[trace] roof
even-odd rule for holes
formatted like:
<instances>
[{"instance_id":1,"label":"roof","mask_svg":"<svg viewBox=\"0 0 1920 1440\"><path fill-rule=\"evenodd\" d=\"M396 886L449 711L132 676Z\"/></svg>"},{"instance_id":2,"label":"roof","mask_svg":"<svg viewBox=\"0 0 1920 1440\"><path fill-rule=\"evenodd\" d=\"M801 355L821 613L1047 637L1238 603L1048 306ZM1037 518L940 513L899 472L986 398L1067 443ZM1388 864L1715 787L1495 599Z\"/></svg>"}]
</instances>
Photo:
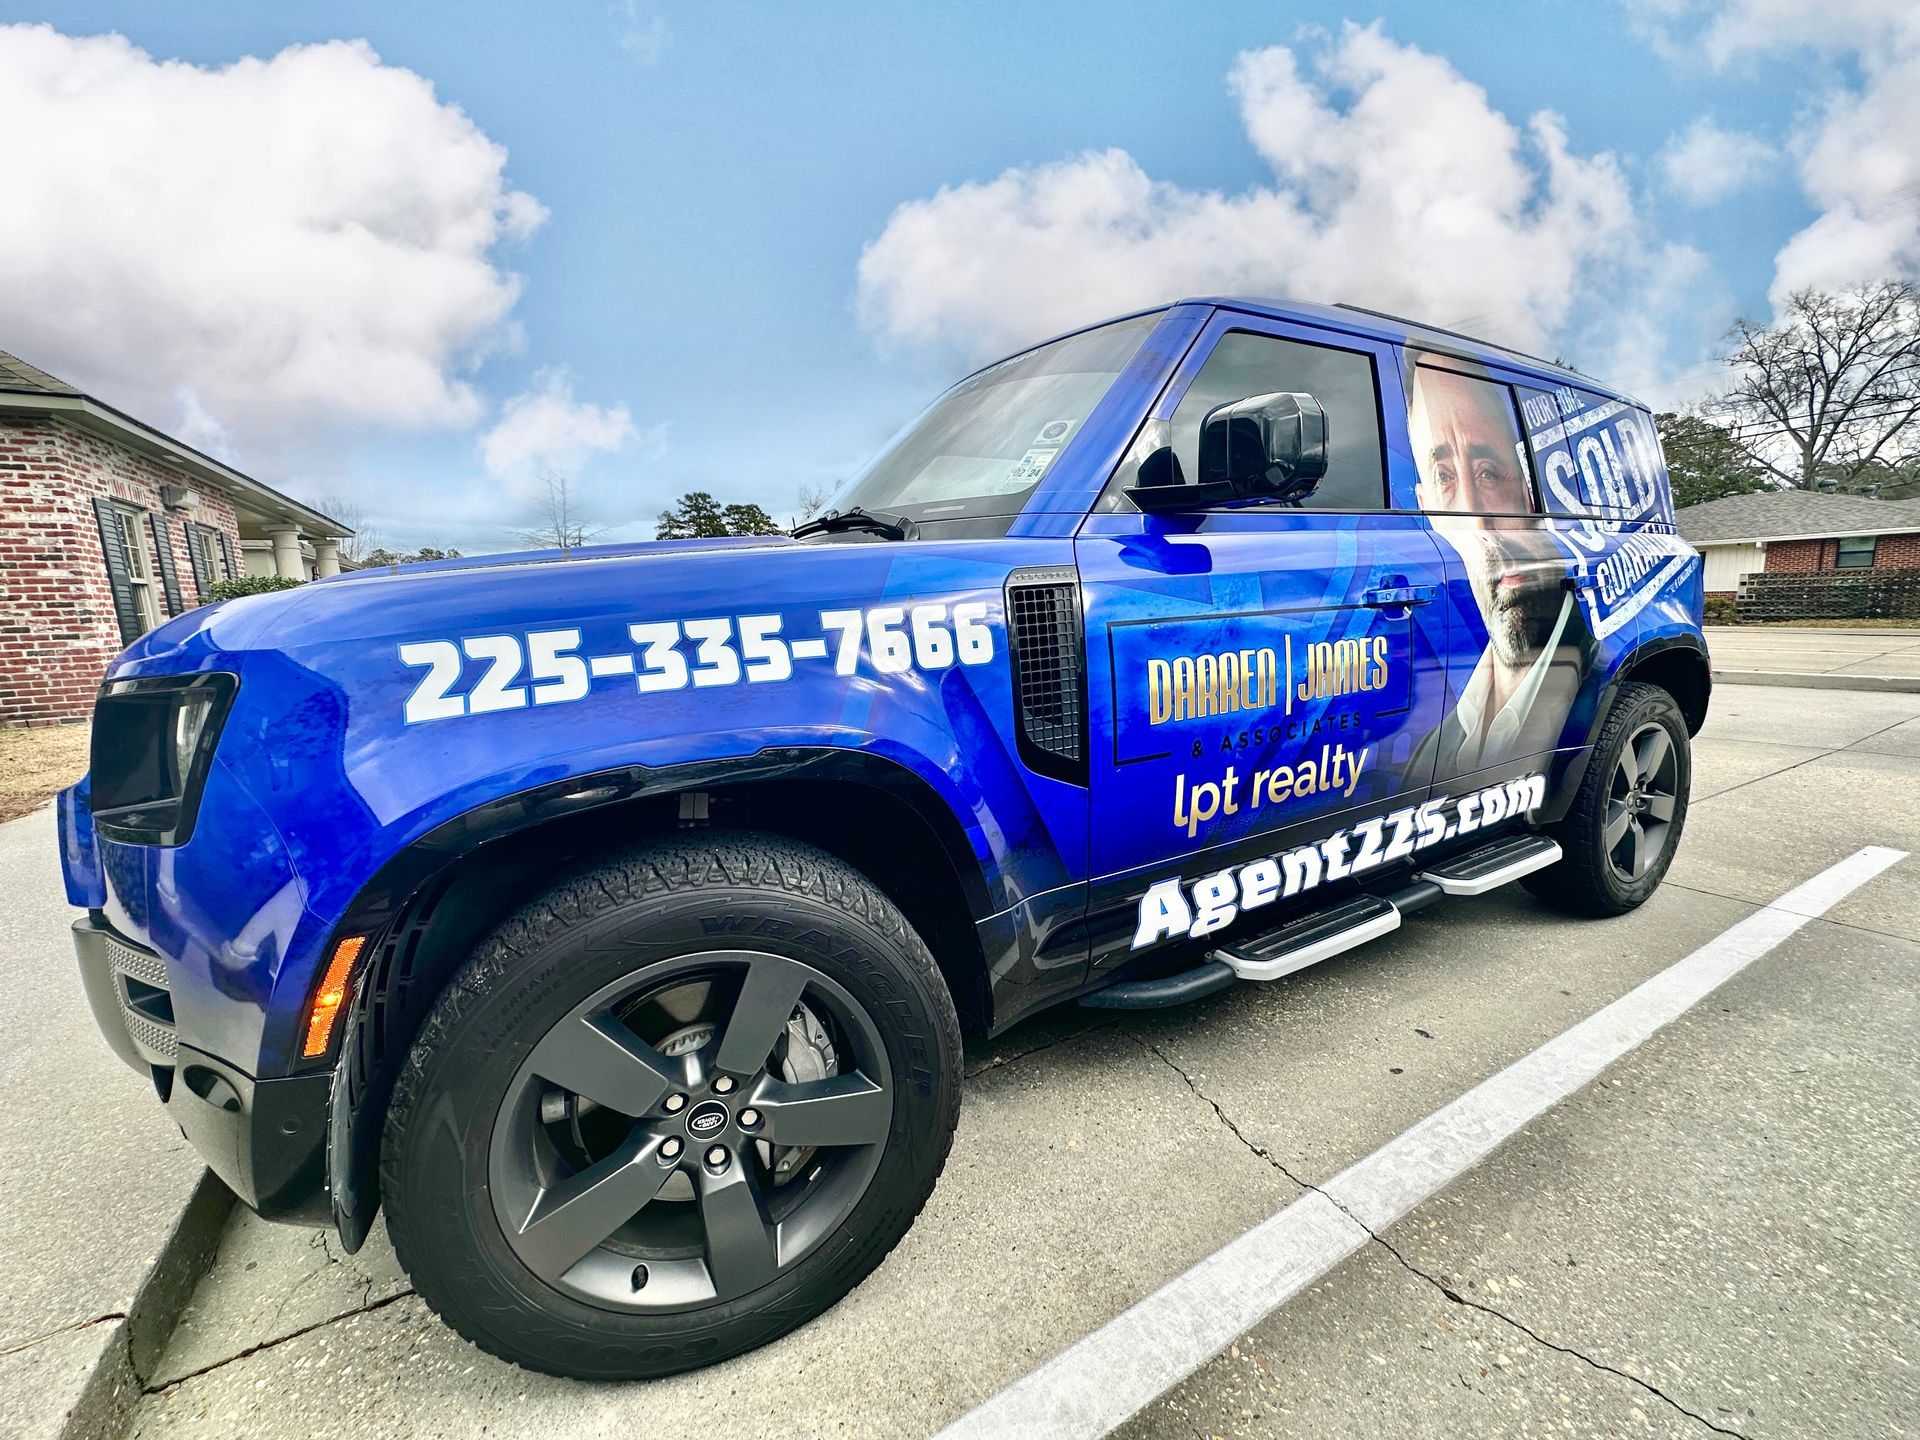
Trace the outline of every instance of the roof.
<instances>
[{"instance_id":1,"label":"roof","mask_svg":"<svg viewBox=\"0 0 1920 1440\"><path fill-rule=\"evenodd\" d=\"M1647 409L1640 401L1592 377L1533 355L1459 332L1347 303L1328 305L1280 298L1217 296L1193 296L1113 317L1053 336L993 361L993 365L1074 334L1187 305L1227 309L1362 336L1385 343L1411 345L1414 349L1527 372L1548 384L1566 384Z\"/></svg>"},{"instance_id":2,"label":"roof","mask_svg":"<svg viewBox=\"0 0 1920 1440\"><path fill-rule=\"evenodd\" d=\"M0 352L0 391L9 391L74 396L82 393L53 376L5 352Z\"/></svg>"},{"instance_id":3,"label":"roof","mask_svg":"<svg viewBox=\"0 0 1920 1440\"><path fill-rule=\"evenodd\" d=\"M1628 398L1595 378L1519 350L1457 331L1345 302L1327 305L1284 298L1218 296L1194 297L1180 303L1206 304L1367 335L1385 342L1410 344L1416 349L1505 366L1610 396Z\"/></svg>"},{"instance_id":4,"label":"roof","mask_svg":"<svg viewBox=\"0 0 1920 1440\"><path fill-rule=\"evenodd\" d=\"M113 407L103 403L62 380L6 352L0 351L0 412L53 416L157 459L228 495L270 523L283 522L297 525L312 538L343 537L355 533L339 521L305 505Z\"/></svg>"},{"instance_id":5,"label":"roof","mask_svg":"<svg viewBox=\"0 0 1920 1440\"><path fill-rule=\"evenodd\" d=\"M1695 545L1920 532L1920 502L1871 499L1859 495L1831 494L1794 489L1781 489L1727 497L1679 509L1675 514L1679 534Z\"/></svg>"}]
</instances>

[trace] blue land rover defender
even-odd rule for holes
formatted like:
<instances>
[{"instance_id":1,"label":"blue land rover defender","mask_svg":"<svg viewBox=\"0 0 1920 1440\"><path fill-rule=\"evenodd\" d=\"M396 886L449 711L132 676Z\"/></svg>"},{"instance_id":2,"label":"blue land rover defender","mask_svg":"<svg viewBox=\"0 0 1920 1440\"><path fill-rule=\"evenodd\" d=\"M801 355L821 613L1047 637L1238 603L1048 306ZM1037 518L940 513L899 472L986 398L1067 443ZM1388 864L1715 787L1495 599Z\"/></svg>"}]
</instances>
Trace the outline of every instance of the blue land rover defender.
<instances>
[{"instance_id":1,"label":"blue land rover defender","mask_svg":"<svg viewBox=\"0 0 1920 1440\"><path fill-rule=\"evenodd\" d=\"M1675 534L1664 459L1647 409L1576 373L1454 334L1351 308L1206 298L1129 316L1034 347L962 380L791 537L632 544L377 568L190 612L140 638L113 666L97 708L90 775L61 798L61 842L82 974L102 1029L223 1179L262 1215L331 1225L356 1249L381 1208L417 1292L474 1343L531 1368L593 1378L663 1375L760 1345L834 1304L901 1239L940 1175L961 1100L961 1034L997 1032L1047 1004L1150 1008L1281 976L1391 930L1413 909L1518 880L1545 902L1601 917L1638 906L1663 879L1687 817L1690 742L1709 704L1699 557Z\"/></svg>"}]
</instances>

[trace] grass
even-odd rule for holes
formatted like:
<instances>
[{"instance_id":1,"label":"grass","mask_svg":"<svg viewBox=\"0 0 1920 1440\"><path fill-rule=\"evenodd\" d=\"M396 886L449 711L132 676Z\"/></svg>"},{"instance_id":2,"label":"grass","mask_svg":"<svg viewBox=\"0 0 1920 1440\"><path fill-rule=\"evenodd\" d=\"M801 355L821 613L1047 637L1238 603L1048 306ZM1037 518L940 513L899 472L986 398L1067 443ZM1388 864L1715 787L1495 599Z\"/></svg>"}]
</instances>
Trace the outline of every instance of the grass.
<instances>
[{"instance_id":1,"label":"grass","mask_svg":"<svg viewBox=\"0 0 1920 1440\"><path fill-rule=\"evenodd\" d=\"M87 768L90 727L87 723L30 728L0 728L0 822L23 816L49 802L57 791L77 781Z\"/></svg>"}]
</instances>

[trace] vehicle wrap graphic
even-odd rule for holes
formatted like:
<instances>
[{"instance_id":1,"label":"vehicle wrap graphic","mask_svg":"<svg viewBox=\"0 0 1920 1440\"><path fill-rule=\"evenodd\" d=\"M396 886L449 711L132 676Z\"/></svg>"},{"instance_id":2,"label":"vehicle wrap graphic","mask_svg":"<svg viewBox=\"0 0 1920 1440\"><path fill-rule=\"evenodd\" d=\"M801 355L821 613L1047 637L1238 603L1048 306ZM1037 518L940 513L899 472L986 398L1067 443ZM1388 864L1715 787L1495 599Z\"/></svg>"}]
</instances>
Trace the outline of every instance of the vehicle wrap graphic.
<instances>
[{"instance_id":1,"label":"vehicle wrap graphic","mask_svg":"<svg viewBox=\"0 0 1920 1440\"><path fill-rule=\"evenodd\" d=\"M1151 333L1071 404L1023 414L992 464L1041 472L997 517L919 515L917 536L647 542L378 568L187 612L141 637L113 666L115 681L219 670L239 678L190 844L166 850L85 835L85 802L62 805L71 888L126 938L163 956L175 977L184 1041L266 1079L300 1071L300 1018L336 929L402 856L455 853L480 811L540 824L661 783L859 785L898 801L889 824L935 814L978 939L994 1024L1086 986L1093 968L1125 960L1143 892L1167 875L1210 876L1338 831L1365 853L1361 822L1544 772L1548 798L1592 728L1597 694L1647 643L1699 644L1700 563L1671 532L1657 450L1644 411L1498 354L1448 369L1512 387L1500 427L1442 384L1418 397L1403 328L1343 312L1191 302L1137 323ZM1143 426L1170 420L1220 335L1254 328L1344 350L1377 438L1378 510L1256 506L1149 515L1114 496L1113 483ZM1055 664L1063 704L1084 699L1086 783L1037 773L1023 761L1015 660ZM1511 525L1422 496L1449 484L1434 462L1444 411L1471 473L1489 433L1545 507ZM1056 655L1013 656L1004 612L1007 575L1032 568L1078 570L1084 630ZM779 767L826 756L833 766L791 783ZM919 467L948 463L934 436ZM1340 395L1321 395L1344 436Z\"/></svg>"},{"instance_id":2,"label":"vehicle wrap graphic","mask_svg":"<svg viewBox=\"0 0 1920 1440\"><path fill-rule=\"evenodd\" d=\"M1170 938L1197 939L1227 927L1243 913L1407 858L1415 853L1501 821L1526 817L1545 801L1545 775L1533 774L1486 787L1453 800L1443 795L1335 830L1324 839L1222 870L1190 883L1178 875L1154 882L1141 898L1131 948L1137 950Z\"/></svg>"},{"instance_id":3,"label":"vehicle wrap graphic","mask_svg":"<svg viewBox=\"0 0 1920 1440\"><path fill-rule=\"evenodd\" d=\"M1470 671L1451 686L1449 707L1421 754L1437 781L1553 749L1559 744L1569 715L1592 671L1590 626L1574 585L1572 558L1556 526L1536 517L1526 445L1519 430L1512 391L1486 374L1421 364L1412 367L1408 382L1408 436L1418 476L1416 495L1446 553L1449 571L1469 594L1483 639ZM1463 658L1471 653L1471 630L1452 651Z\"/></svg>"},{"instance_id":4,"label":"vehicle wrap graphic","mask_svg":"<svg viewBox=\"0 0 1920 1440\"><path fill-rule=\"evenodd\" d=\"M778 613L630 623L626 630L636 649L581 657L582 631L576 628L466 637L463 641L416 640L397 647L401 663L426 670L403 707L408 724L586 699L596 678L632 677L639 693L792 680L797 662L826 661L831 637L833 672L846 677L858 672L863 654L874 672L889 674L989 663L996 649L986 602L970 601L949 606L938 603L820 611L818 636L783 638L784 617ZM454 694L463 681L464 659L485 662L486 668L471 688Z\"/></svg>"}]
</instances>

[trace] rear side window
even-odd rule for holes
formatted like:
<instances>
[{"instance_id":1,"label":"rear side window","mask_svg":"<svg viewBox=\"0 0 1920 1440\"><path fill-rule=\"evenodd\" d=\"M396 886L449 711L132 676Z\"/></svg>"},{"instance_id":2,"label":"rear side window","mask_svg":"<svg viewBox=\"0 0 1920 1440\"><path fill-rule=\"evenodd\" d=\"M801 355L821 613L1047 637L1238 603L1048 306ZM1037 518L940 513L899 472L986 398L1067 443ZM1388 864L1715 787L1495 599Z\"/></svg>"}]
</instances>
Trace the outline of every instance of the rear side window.
<instances>
[{"instance_id":1,"label":"rear side window","mask_svg":"<svg viewBox=\"0 0 1920 1440\"><path fill-rule=\"evenodd\" d=\"M1198 456L1200 428L1206 415L1219 406L1260 395L1293 392L1311 393L1324 409L1328 423L1329 464L1325 477L1300 503L1306 509L1375 511L1386 508L1378 390L1372 358L1364 353L1237 331L1222 336L1181 400L1171 420L1171 443L1182 480L1194 483L1200 476Z\"/></svg>"},{"instance_id":2,"label":"rear side window","mask_svg":"<svg viewBox=\"0 0 1920 1440\"><path fill-rule=\"evenodd\" d=\"M1528 514L1537 510L1527 457L1511 390L1505 383L1423 363L1414 367L1409 378L1408 435L1418 477L1416 490L1420 509L1429 513Z\"/></svg>"},{"instance_id":3,"label":"rear side window","mask_svg":"<svg viewBox=\"0 0 1920 1440\"><path fill-rule=\"evenodd\" d=\"M1547 509L1556 513L1584 513L1625 520L1671 520L1671 500L1656 429L1649 414L1623 401L1602 397L1569 385L1548 389L1521 386L1517 392Z\"/></svg>"}]
</instances>

